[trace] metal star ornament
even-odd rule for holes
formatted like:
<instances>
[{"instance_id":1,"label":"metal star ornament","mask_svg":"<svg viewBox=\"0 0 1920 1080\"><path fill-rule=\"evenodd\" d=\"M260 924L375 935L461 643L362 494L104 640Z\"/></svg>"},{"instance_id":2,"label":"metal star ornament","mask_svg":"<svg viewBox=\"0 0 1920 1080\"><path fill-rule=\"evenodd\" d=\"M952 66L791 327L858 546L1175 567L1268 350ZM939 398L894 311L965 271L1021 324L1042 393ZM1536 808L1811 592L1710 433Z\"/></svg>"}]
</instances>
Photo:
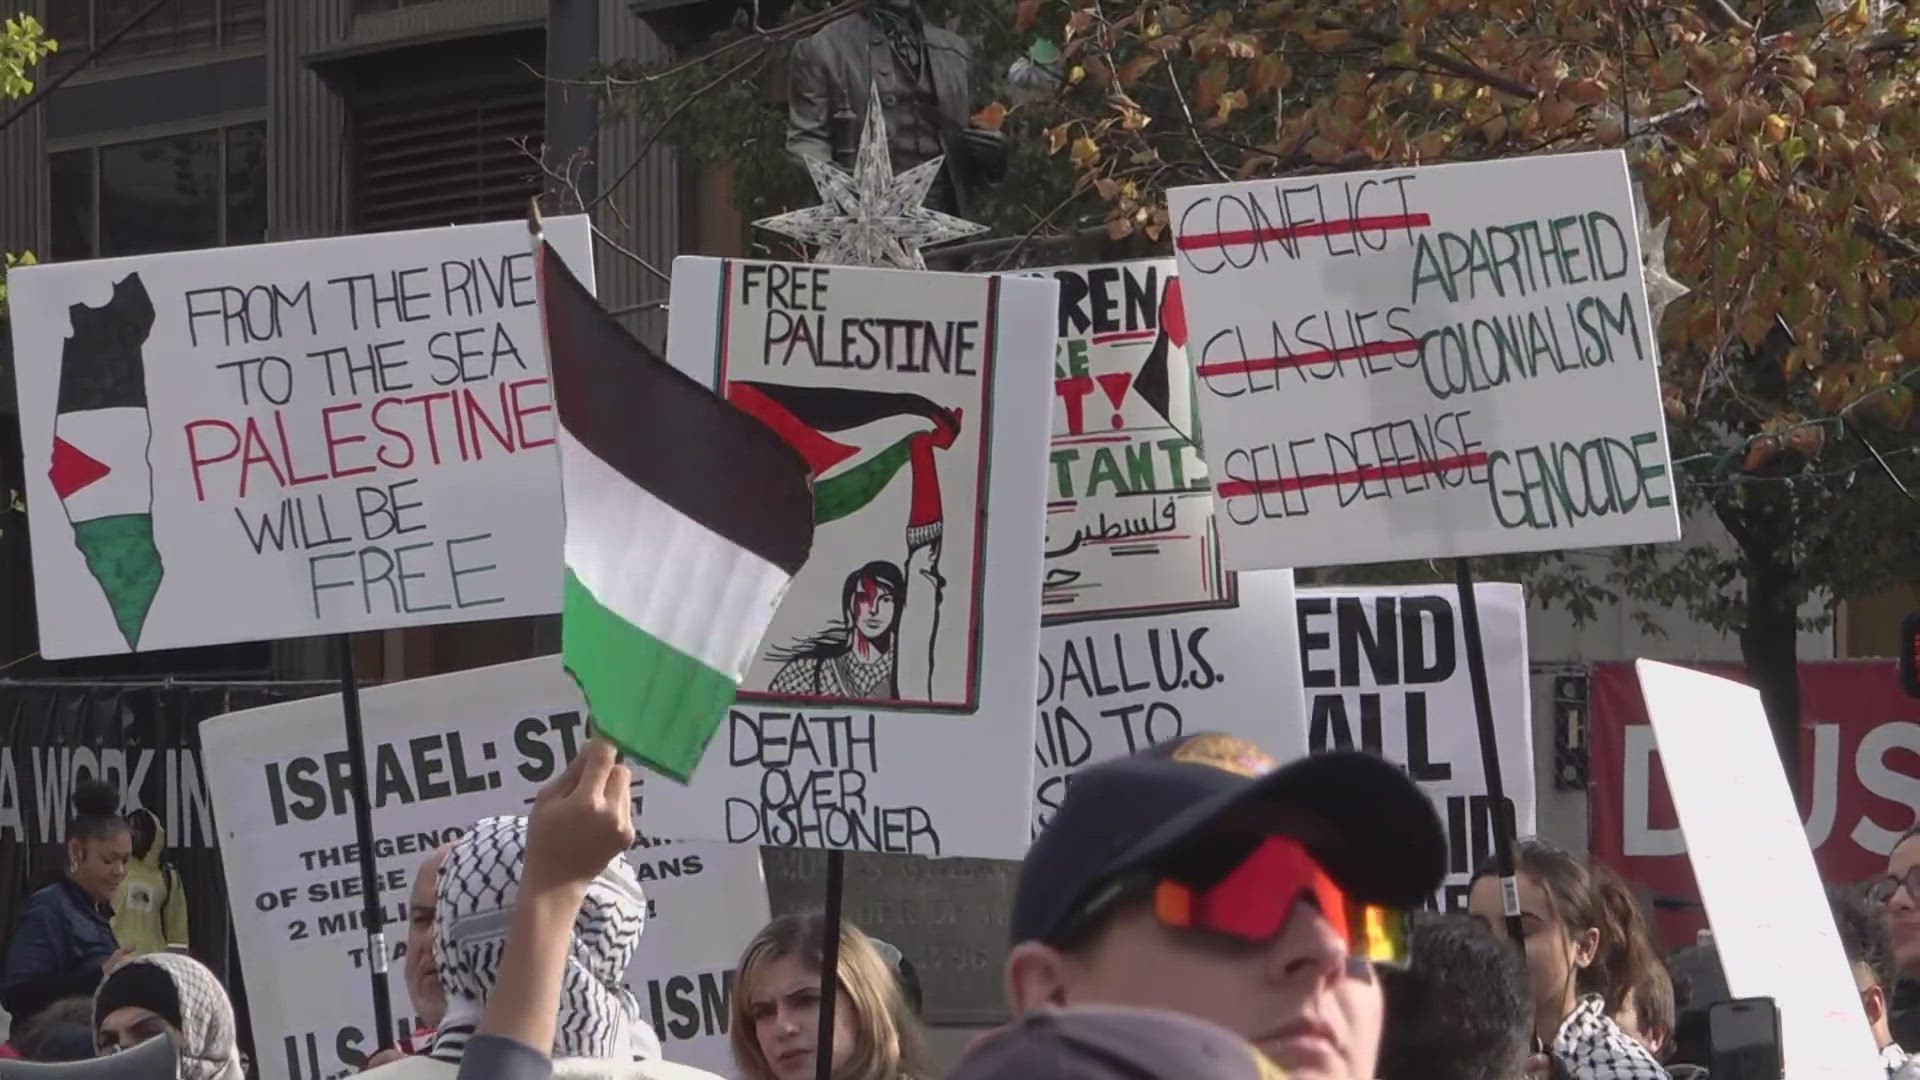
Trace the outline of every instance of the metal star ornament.
<instances>
[{"instance_id":1,"label":"metal star ornament","mask_svg":"<svg viewBox=\"0 0 1920 1080\"><path fill-rule=\"evenodd\" d=\"M1636 182L1633 186L1634 206L1642 254L1645 288L1653 329L1657 335L1668 306L1673 302L1689 294L1691 290L1668 273L1666 258L1666 242L1670 222L1664 218L1656 225L1649 225L1650 214L1641 185Z\"/></svg>"},{"instance_id":2,"label":"metal star ornament","mask_svg":"<svg viewBox=\"0 0 1920 1080\"><path fill-rule=\"evenodd\" d=\"M987 231L986 227L922 206L945 159L939 156L896 176L893 171L878 84L870 84L870 100L853 173L849 173L833 163L807 158L806 164L823 204L756 221L754 225L816 247L812 261L817 264L927 269L921 249Z\"/></svg>"}]
</instances>

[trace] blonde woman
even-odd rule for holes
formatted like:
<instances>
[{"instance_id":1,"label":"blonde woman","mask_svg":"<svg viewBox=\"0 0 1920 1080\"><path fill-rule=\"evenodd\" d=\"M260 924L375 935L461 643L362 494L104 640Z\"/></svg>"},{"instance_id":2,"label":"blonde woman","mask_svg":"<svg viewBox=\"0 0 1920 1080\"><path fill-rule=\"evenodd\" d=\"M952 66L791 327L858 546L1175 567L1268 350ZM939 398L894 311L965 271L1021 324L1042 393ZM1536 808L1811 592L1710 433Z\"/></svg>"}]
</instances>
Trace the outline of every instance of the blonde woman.
<instances>
[{"instance_id":1,"label":"blonde woman","mask_svg":"<svg viewBox=\"0 0 1920 1080\"><path fill-rule=\"evenodd\" d=\"M748 946L740 960L729 1035L740 1080L811 1080L815 1077L825 919L818 914L784 916L765 927ZM833 1080L932 1080L933 1072L924 1061L920 1029L904 997L894 971L867 935L843 920L838 950L832 1069Z\"/></svg>"}]
</instances>

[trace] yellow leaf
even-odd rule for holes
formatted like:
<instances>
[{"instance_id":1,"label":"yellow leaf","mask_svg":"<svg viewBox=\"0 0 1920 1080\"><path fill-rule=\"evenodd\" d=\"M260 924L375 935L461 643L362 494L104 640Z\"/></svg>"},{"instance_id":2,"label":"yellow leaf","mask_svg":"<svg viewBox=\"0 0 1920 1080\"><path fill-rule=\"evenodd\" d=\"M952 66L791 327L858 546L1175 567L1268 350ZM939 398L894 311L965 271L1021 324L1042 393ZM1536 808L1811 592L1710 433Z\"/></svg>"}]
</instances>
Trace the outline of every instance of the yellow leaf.
<instances>
[{"instance_id":1,"label":"yellow leaf","mask_svg":"<svg viewBox=\"0 0 1920 1080\"><path fill-rule=\"evenodd\" d=\"M1008 112L1007 107L998 101L994 101L974 114L971 121L974 127L997 132L1001 130Z\"/></svg>"},{"instance_id":2,"label":"yellow leaf","mask_svg":"<svg viewBox=\"0 0 1920 1080\"><path fill-rule=\"evenodd\" d=\"M1067 82L1071 85L1077 85L1085 79L1086 75L1086 70L1084 66L1076 65L1069 71Z\"/></svg>"},{"instance_id":3,"label":"yellow leaf","mask_svg":"<svg viewBox=\"0 0 1920 1080\"><path fill-rule=\"evenodd\" d=\"M1159 63L1159 57L1149 52L1135 57L1122 66L1117 77L1118 84L1124 87L1135 82Z\"/></svg>"},{"instance_id":4,"label":"yellow leaf","mask_svg":"<svg viewBox=\"0 0 1920 1080\"><path fill-rule=\"evenodd\" d=\"M1083 135L1074 141L1070 153L1070 158L1075 166L1084 169L1090 167L1098 162L1101 156L1099 146L1090 138Z\"/></svg>"},{"instance_id":5,"label":"yellow leaf","mask_svg":"<svg viewBox=\"0 0 1920 1080\"><path fill-rule=\"evenodd\" d=\"M1292 74L1290 67L1280 55L1268 54L1257 59L1252 66L1248 81L1256 92L1265 95L1286 87L1291 80Z\"/></svg>"},{"instance_id":6,"label":"yellow leaf","mask_svg":"<svg viewBox=\"0 0 1920 1080\"><path fill-rule=\"evenodd\" d=\"M1056 154L1067 145L1070 123L1063 123L1048 129L1046 134L1048 140L1049 154Z\"/></svg>"},{"instance_id":7,"label":"yellow leaf","mask_svg":"<svg viewBox=\"0 0 1920 1080\"><path fill-rule=\"evenodd\" d=\"M1244 90L1236 89L1225 94L1220 97L1215 115L1212 119L1215 124L1224 124L1236 108L1245 108L1248 104L1248 97Z\"/></svg>"},{"instance_id":8,"label":"yellow leaf","mask_svg":"<svg viewBox=\"0 0 1920 1080\"><path fill-rule=\"evenodd\" d=\"M1214 111L1220 97L1225 91L1230 75L1229 65L1223 60L1217 60L1211 64L1201 73L1196 82L1194 106L1201 113Z\"/></svg>"}]
</instances>

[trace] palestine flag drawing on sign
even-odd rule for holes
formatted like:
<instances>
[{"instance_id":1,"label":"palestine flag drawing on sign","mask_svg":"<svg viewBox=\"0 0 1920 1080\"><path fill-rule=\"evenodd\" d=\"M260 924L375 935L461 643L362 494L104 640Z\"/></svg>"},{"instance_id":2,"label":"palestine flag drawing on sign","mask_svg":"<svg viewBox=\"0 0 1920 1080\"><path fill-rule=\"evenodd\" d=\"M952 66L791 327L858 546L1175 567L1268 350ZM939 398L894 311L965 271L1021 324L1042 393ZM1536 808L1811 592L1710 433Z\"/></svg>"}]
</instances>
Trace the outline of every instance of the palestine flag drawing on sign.
<instances>
[{"instance_id":1,"label":"palestine flag drawing on sign","mask_svg":"<svg viewBox=\"0 0 1920 1080\"><path fill-rule=\"evenodd\" d=\"M566 520L562 650L564 664L583 689L595 729L648 766L682 782L690 777L735 696L739 680L813 543L813 497L808 465L772 431L667 363L611 318L543 239L536 248L536 276L551 368Z\"/></svg>"},{"instance_id":2,"label":"palestine flag drawing on sign","mask_svg":"<svg viewBox=\"0 0 1920 1080\"><path fill-rule=\"evenodd\" d=\"M863 390L837 387L809 387L750 381L732 381L727 386L728 400L772 429L805 458L817 478L814 489L815 525L823 525L850 515L872 501L913 457L917 437L958 427L948 410L920 394Z\"/></svg>"},{"instance_id":3,"label":"palestine flag drawing on sign","mask_svg":"<svg viewBox=\"0 0 1920 1080\"><path fill-rule=\"evenodd\" d=\"M75 542L92 577L98 582L128 649L136 651L165 570L154 536L152 472L149 457L151 438L143 353L156 313L140 275L135 272L116 284L110 301L100 308L75 303L69 308L72 330L63 347L49 479L74 530Z\"/></svg>"}]
</instances>

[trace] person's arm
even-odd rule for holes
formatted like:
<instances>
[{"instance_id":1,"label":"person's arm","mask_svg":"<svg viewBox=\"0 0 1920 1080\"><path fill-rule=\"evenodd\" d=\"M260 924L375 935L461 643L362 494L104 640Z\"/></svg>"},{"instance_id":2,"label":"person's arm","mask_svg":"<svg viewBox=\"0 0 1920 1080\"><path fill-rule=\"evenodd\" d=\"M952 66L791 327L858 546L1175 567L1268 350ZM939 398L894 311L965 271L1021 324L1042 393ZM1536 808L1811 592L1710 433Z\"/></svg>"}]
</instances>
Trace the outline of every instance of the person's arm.
<instances>
[{"instance_id":1,"label":"person's arm","mask_svg":"<svg viewBox=\"0 0 1920 1080\"><path fill-rule=\"evenodd\" d=\"M167 872L172 879L163 915L163 932L167 943L190 947L189 934L188 905L183 880L177 872L169 868Z\"/></svg>"},{"instance_id":2,"label":"person's arm","mask_svg":"<svg viewBox=\"0 0 1920 1080\"><path fill-rule=\"evenodd\" d=\"M590 882L615 858L621 858L634 841L630 796L632 777L612 745L597 735L561 776L540 791L529 819L526 856L500 975L474 1039L463 1056L458 1080L544 1080L552 1073L548 1052L553 1045L559 1000L574 922ZM476 1061L472 1049L482 1036L494 1039L488 1057ZM487 1071L496 1068L526 1069L536 1058L546 1063L543 1071L506 1073Z\"/></svg>"},{"instance_id":3,"label":"person's arm","mask_svg":"<svg viewBox=\"0 0 1920 1080\"><path fill-rule=\"evenodd\" d=\"M800 42L791 53L788 95L789 107L786 134L786 150L796 158L832 162L831 129L832 104L829 74L825 51L816 39L810 38Z\"/></svg>"},{"instance_id":4,"label":"person's arm","mask_svg":"<svg viewBox=\"0 0 1920 1080\"><path fill-rule=\"evenodd\" d=\"M74 968L64 967L67 954L67 931L59 912L35 903L20 913L10 941L4 978L0 980L0 1005L14 1016L32 1014L65 997L89 995L96 989L103 974L103 963L84 964Z\"/></svg>"}]
</instances>

